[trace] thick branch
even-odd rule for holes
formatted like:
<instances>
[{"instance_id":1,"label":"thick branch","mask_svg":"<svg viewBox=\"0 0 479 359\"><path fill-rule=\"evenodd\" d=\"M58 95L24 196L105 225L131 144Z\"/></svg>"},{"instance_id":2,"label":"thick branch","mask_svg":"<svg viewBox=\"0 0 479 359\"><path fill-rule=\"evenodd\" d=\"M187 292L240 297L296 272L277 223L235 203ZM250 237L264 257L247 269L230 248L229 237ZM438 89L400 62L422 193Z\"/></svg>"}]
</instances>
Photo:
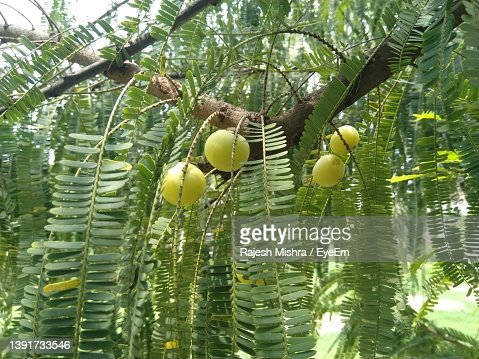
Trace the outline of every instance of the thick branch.
<instances>
[{"instance_id":1,"label":"thick branch","mask_svg":"<svg viewBox=\"0 0 479 359\"><path fill-rule=\"evenodd\" d=\"M33 29L28 29L21 27L13 25L2 23L0 21L0 38L5 42L18 42L18 40L21 36L25 36L33 42L40 41L44 41L50 38L49 34L44 32Z\"/></svg>"},{"instance_id":2,"label":"thick branch","mask_svg":"<svg viewBox=\"0 0 479 359\"><path fill-rule=\"evenodd\" d=\"M132 76L141 70L139 66L135 64L129 63L124 67L119 68L109 61L98 59L85 68L52 84L44 90L45 98L58 96L75 85L98 74L105 72L105 75L114 80L121 80L118 82L127 83L125 76ZM173 24L170 32L173 32L190 19L198 14L211 4L216 5L218 0L197 0L180 12ZM153 44L156 40L148 32L141 36L132 44L124 48L125 52L132 56L140 52Z\"/></svg>"},{"instance_id":3,"label":"thick branch","mask_svg":"<svg viewBox=\"0 0 479 359\"><path fill-rule=\"evenodd\" d=\"M31 41L35 43L43 43L49 41L55 41L55 36L52 37L51 35L45 32L40 31L33 29L27 29L13 25L7 25L3 23L0 23L0 42L4 43L11 42L19 42L19 38L23 36L27 38ZM74 63L78 64L82 66L86 66L91 64L99 60L98 56L96 54L93 50L88 49L84 49L76 54L74 56L70 61Z\"/></svg>"},{"instance_id":4,"label":"thick branch","mask_svg":"<svg viewBox=\"0 0 479 359\"><path fill-rule=\"evenodd\" d=\"M83 81L102 73L114 80L124 83L125 75L131 77L136 72L141 70L139 66L128 62L126 66L119 68L110 61L102 59L91 53L86 56L81 53L70 61L87 67L63 77L42 90L45 98L49 98L58 96ZM177 29L186 22L201 12L210 4L216 5L219 0L196 0L179 13L172 26L171 32ZM3 24L4 39L18 39L22 34L33 41L44 41L50 37L46 33L30 30L22 29ZM148 32L138 38L135 42L125 48L125 51L131 56L135 55L154 43L156 40ZM0 114L4 113L6 109L0 109ZM2 30L0 30L0 39L2 36ZM120 74L123 70L124 74Z\"/></svg>"},{"instance_id":5,"label":"thick branch","mask_svg":"<svg viewBox=\"0 0 479 359\"><path fill-rule=\"evenodd\" d=\"M395 56L393 51L387 43L383 43L369 60L367 65L359 75L357 83L352 86L354 89L337 108L336 115L392 76L390 65ZM90 64L79 71L66 76L44 89L44 95L48 98L60 95L75 85L96 75L103 72L111 79L121 83L128 83L135 74L141 70L138 65L131 63L126 63L120 68L113 66L109 61L99 60ZM306 120L313 110L315 105L329 85L310 93L305 99L289 110L278 116L271 118L267 122L276 122L284 128L289 146L297 144L303 131ZM213 119L212 124L220 128L235 127L245 115L254 120L259 117L258 113L247 112L243 109L214 98L203 96L193 111L194 115L203 120L218 110L222 115ZM156 74L152 79L148 87L149 93L163 100L177 98L180 85L169 79ZM176 20L172 28L176 29L193 16L197 14L210 4L217 4L212 0L198 0L187 8L183 10ZM125 49L131 55L138 53L155 41L148 33ZM462 4L457 6L453 14L455 19L455 28L462 22L462 16L466 11ZM412 61L420 55L420 48L412 57ZM425 31L425 28L418 28L417 31ZM243 121L245 126L248 121ZM1 108L0 114L4 112Z\"/></svg>"},{"instance_id":6,"label":"thick branch","mask_svg":"<svg viewBox=\"0 0 479 359\"><path fill-rule=\"evenodd\" d=\"M386 41L378 48L373 57L369 59L368 63L358 77L358 80L353 87L356 91L351 92L338 107L334 115L335 116L354 103L359 99L381 84L392 76L390 65L395 57L393 50ZM317 101L325 91L329 85L327 85L309 94L305 101L296 105L288 111L270 120L276 122L284 128L288 143L290 146L298 143L304 127L306 119L312 112ZM465 14L465 9L461 2L455 10L453 14L455 20L454 29L462 23L462 15ZM412 63L420 54L421 49L419 47L411 59ZM416 28L417 31L422 32L426 30L425 28ZM347 81L343 81L347 85Z\"/></svg>"}]
</instances>

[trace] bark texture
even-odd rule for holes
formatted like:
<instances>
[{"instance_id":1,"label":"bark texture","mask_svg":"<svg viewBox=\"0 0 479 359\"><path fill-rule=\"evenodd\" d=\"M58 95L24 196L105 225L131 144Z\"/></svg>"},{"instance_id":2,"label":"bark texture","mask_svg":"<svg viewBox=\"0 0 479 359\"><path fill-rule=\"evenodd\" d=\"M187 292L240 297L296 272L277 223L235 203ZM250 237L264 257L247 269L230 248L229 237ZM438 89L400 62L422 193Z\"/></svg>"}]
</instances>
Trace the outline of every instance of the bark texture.
<instances>
[{"instance_id":1,"label":"bark texture","mask_svg":"<svg viewBox=\"0 0 479 359\"><path fill-rule=\"evenodd\" d=\"M65 76L42 90L46 98L58 96L81 82L101 73L114 81L125 84L129 82L134 74L142 70L139 65L127 62L120 67L99 58L95 54L89 53L82 56L73 58L72 61L84 66L81 70ZM391 77L392 73L389 65L394 57L393 49L385 42L376 50L359 76L353 90L339 106L335 114L336 115ZM222 112L212 120L212 124L219 128L236 127L240 120L245 117L244 126L249 121L256 121L262 114L250 112L221 100L207 96L202 96L193 111L193 115L204 120L217 111ZM284 128L289 147L298 143L307 118L312 112L317 102L329 85L325 86L311 93L289 110L275 117L268 118L266 122L275 122ZM162 100L172 99L180 95L180 84L169 78L154 74L148 87L148 93ZM34 41L41 41L49 38L48 34L42 33L9 25L0 29L0 37L6 41L17 38L22 35L27 37ZM216 5L217 0L197 0L181 12L174 23L172 31L176 29L210 5ZM133 43L125 48L130 55L137 54L156 41L149 34L145 34ZM454 10L455 28L461 23L465 9L462 4L458 4ZM414 61L420 54L420 47L410 60ZM424 31L424 28L418 28L417 31ZM0 114L6 109L0 109Z\"/></svg>"}]
</instances>

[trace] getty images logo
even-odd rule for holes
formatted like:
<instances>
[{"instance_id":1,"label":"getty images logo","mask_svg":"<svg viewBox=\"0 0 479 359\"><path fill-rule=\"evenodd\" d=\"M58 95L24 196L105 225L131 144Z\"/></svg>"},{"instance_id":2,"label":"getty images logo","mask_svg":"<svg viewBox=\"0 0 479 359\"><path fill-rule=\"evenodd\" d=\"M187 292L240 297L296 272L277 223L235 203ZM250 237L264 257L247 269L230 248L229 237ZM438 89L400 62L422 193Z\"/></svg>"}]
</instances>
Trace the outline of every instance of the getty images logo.
<instances>
[{"instance_id":1,"label":"getty images logo","mask_svg":"<svg viewBox=\"0 0 479 359\"><path fill-rule=\"evenodd\" d=\"M297 226L289 224L278 226L274 224L264 224L261 226L252 226L242 225L240 231L240 243L243 245L248 245L254 242L275 242L279 245L281 245L287 241L314 241L326 245L331 243L334 241L349 241L351 238L351 232L352 226L336 227L329 226L323 227L311 226L313 227Z\"/></svg>"}]
</instances>

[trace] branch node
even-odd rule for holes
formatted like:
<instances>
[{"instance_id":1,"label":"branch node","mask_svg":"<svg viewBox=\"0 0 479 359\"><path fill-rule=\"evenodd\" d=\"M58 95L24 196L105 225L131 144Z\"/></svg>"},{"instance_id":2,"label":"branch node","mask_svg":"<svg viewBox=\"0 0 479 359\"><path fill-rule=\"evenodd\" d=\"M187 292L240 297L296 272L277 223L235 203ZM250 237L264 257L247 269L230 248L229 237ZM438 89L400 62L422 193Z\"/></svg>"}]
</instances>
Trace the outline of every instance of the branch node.
<instances>
[{"instance_id":1,"label":"branch node","mask_svg":"<svg viewBox=\"0 0 479 359\"><path fill-rule=\"evenodd\" d=\"M222 106L218 111L218 113L216 115L217 119L221 122L219 123L224 123L226 121L227 117L227 108L226 106Z\"/></svg>"}]
</instances>

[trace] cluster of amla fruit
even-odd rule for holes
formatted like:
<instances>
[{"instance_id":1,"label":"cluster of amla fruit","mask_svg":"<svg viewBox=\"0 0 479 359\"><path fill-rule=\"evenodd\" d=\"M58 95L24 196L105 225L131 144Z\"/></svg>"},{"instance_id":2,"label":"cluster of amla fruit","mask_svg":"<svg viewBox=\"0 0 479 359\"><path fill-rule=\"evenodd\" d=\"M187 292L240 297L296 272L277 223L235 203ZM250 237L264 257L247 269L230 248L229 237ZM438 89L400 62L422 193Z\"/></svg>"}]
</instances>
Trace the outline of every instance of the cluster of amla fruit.
<instances>
[{"instance_id":1,"label":"cluster of amla fruit","mask_svg":"<svg viewBox=\"0 0 479 359\"><path fill-rule=\"evenodd\" d=\"M346 125L339 128L330 138L330 149L334 154L323 155L316 163L313 169L313 181L324 187L332 187L339 183L345 174L345 166L343 160L338 156L345 156L359 144L359 134L354 127ZM204 193L206 189L206 180L202 171L190 162L185 169L186 163L180 162L167 172L163 181L161 191L165 200L174 205L187 206L196 202ZM236 171L241 168L248 158L250 153L250 146L244 137L229 130L218 130L209 136L205 144L204 153L209 163L219 171L227 172ZM181 199L179 202L180 187L181 189Z\"/></svg>"},{"instance_id":2,"label":"cluster of amla fruit","mask_svg":"<svg viewBox=\"0 0 479 359\"><path fill-rule=\"evenodd\" d=\"M336 155L345 156L357 146L360 140L359 133L353 126L347 125L338 128L332 135L330 139L330 149L334 154L328 154L321 157L314 166L312 171L313 181L323 187L332 187L338 184L345 174L345 165L342 159Z\"/></svg>"},{"instance_id":3,"label":"cluster of amla fruit","mask_svg":"<svg viewBox=\"0 0 479 359\"><path fill-rule=\"evenodd\" d=\"M250 146L244 137L227 130L218 130L209 136L205 144L204 152L206 158L211 165L220 171L227 172L236 171L241 168L250 155ZM198 200L204 193L206 189L206 180L204 174L199 168L192 164L188 164L185 172L186 163L180 161L177 165L168 170L163 181L161 190L163 196L166 201L176 206L178 203L182 178L184 177L181 196L180 206L187 206L192 204ZM233 150L234 145L234 156L232 156Z\"/></svg>"}]
</instances>

